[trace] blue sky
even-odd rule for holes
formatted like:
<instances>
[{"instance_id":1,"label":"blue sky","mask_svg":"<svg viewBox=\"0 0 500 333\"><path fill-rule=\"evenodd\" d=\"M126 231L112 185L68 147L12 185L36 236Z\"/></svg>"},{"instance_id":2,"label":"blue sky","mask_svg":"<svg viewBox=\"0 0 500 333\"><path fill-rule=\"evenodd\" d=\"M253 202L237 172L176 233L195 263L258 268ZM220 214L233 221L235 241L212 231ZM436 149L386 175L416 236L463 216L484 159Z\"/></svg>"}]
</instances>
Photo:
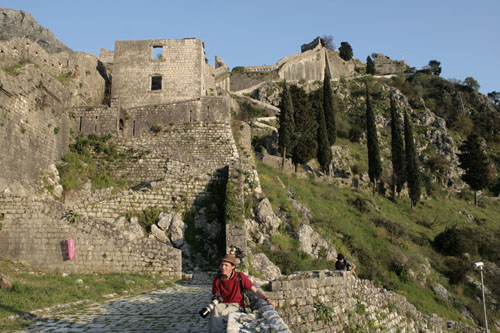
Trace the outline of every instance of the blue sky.
<instances>
[{"instance_id":1,"label":"blue sky","mask_svg":"<svg viewBox=\"0 0 500 333\"><path fill-rule=\"evenodd\" d=\"M86 0L2 0L0 6L8 8L21 9L31 13L40 24L54 32L57 38L73 49L98 55L101 47L113 50L115 40L133 40L196 37L204 41L207 58L212 65L216 55L222 58L230 67L271 64L288 55L299 52L301 44L309 42L317 36L332 35L337 46L343 41L348 41L353 48L355 57L363 61L373 52L382 53L393 59L403 59L411 66L421 68L433 59L441 61L442 77L462 80L471 75L481 84L480 92L500 91L500 25L497 20L500 10L500 1L496 0L393 0L367 1L347 0L311 0L307 1L287 0L248 1L238 0L201 1L189 0L136 1Z\"/></svg>"}]
</instances>

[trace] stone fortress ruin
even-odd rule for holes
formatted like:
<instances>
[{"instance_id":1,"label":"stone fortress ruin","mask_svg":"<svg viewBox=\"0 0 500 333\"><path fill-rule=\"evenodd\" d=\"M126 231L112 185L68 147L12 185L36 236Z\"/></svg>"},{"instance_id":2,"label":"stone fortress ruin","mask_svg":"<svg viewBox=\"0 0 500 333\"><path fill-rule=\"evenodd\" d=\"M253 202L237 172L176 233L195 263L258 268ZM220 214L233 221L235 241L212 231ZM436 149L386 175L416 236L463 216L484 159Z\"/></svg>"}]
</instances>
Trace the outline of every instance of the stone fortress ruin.
<instances>
[{"instance_id":1,"label":"stone fortress ruin","mask_svg":"<svg viewBox=\"0 0 500 333\"><path fill-rule=\"evenodd\" d=\"M172 243L144 237L136 221L128 221L124 216L129 212L155 207L184 212L222 193L209 192L209 188L223 185L227 181L228 167L238 156L230 128L230 98L222 95L220 87L228 86L227 66L219 59L217 69L205 62L203 42L198 39L139 41L117 41L115 51L106 53L102 62L89 56L78 54L48 54L36 44L21 38L1 43L1 60L4 65L15 64L21 59L28 69L26 75L40 77L32 87L21 86L24 74L14 75L0 72L2 111L6 129L2 154L2 164L6 170L2 178L0 251L12 259L22 261L44 270L55 271L156 271L175 277L181 277L181 250L173 247ZM113 135L120 152L137 151L142 157L114 172L128 178L132 182L129 190L81 192L62 201L39 195L30 187L45 172L44 179L59 187L57 172L53 166L66 151L70 140L68 133L79 134ZM61 254L61 241L74 237L78 255L75 260L65 260ZM198 227L213 229L212 237L219 235L224 221L209 220ZM71 224L64 219L69 213L78 216L79 222ZM187 244L176 242L178 247L189 253ZM95 75L88 88L84 79ZM61 82L61 73L67 77L67 82ZM81 95L80 99L70 99L75 95ZM33 164L26 169L26 160Z\"/></svg>"},{"instance_id":2,"label":"stone fortress ruin","mask_svg":"<svg viewBox=\"0 0 500 333\"><path fill-rule=\"evenodd\" d=\"M182 271L181 250L186 257L192 253L189 245L183 241L166 239L165 234L171 234L168 226L151 229L162 242L158 243L154 237L144 238L140 230L131 234L137 222L125 219L131 213L154 207L178 213L194 212L196 228L206 234L213 241L225 233L227 245L237 248L244 259L246 252L246 232L244 227L227 226L220 218L213 218L222 207L202 207L215 200L228 180L235 181L237 189L242 186L237 170L242 166L230 127L231 111L238 108L228 92L231 86L229 68L218 56L213 67L206 62L203 42L196 38L131 41L117 41L113 51L102 49L99 59L84 53L48 53L37 44L22 37L0 42L0 63L6 68L24 68L18 73L0 72L0 96L3 132L0 159L4 168L0 183L2 192L0 210L3 228L0 234L0 250L12 259L24 261L39 268L54 271L156 271L179 277ZM107 190L91 191L89 182L79 193L60 198L62 190L55 164L67 151L71 138L69 134L102 135L111 134L120 152L135 152L135 162L117 167L112 172L128 179L130 187L126 190L115 191ZM277 81L322 80L326 72L333 78L355 75L356 60L343 61L337 51L327 50L318 37L312 43L302 46L301 52L284 58L272 66L244 67L245 72L275 72ZM79 255L76 260L62 260L60 242L69 237L75 237ZM79 217L80 223L68 224L64 217L70 213ZM54 195L39 195L39 186L55 189ZM205 244L204 252L216 256L216 247ZM181 239L187 226L181 222L179 226ZM132 247L125 245L131 241L140 243Z\"/></svg>"},{"instance_id":3,"label":"stone fortress ruin","mask_svg":"<svg viewBox=\"0 0 500 333\"><path fill-rule=\"evenodd\" d=\"M0 196L0 253L7 258L28 264L43 271L58 272L156 272L175 279L182 278L183 259L199 251L217 256L216 242L222 240L239 251L242 258L246 256L247 233L244 226L226 224L220 217L221 207L218 201L230 182L233 186L237 204L242 205L244 167L231 130L230 120L237 107L230 95L232 84L228 66L217 56L214 67L206 63L203 41L194 38L135 41L117 41L113 51L101 50L100 58L84 53L49 53L25 37L0 42L0 65L9 71L0 71ZM270 294L278 301L280 314L292 329L315 331L342 330L345 326L345 308L354 313L360 298L370 315L384 317L379 321L394 331L410 326L416 329L424 325L422 316L400 296L389 293L353 277L338 276L321 272L272 282ZM68 150L68 145L80 134L110 135L119 152L132 154L131 162L115 166L114 174L126 176L129 181L128 189L92 189L90 182L77 192L63 196L58 172L55 165ZM284 58L275 65L244 67L245 72L274 73L276 81L322 81L326 72L333 78L355 76L361 63L356 60L343 61L336 51L324 49L319 39L302 48L302 52ZM339 287L349 295L340 294L345 301L334 308L335 321L323 325L316 309L317 301L336 303L334 291ZM149 233L144 232L133 213L159 206L165 211ZM185 240L189 227L200 232L192 237L202 246L194 250ZM76 258L69 260L65 245L68 238L75 238ZM192 213L194 217L190 227L182 221L181 214ZM397 305L413 315L396 314L391 307ZM239 88L251 87L256 82L244 82ZM353 321L366 316L357 314Z\"/></svg>"}]
</instances>

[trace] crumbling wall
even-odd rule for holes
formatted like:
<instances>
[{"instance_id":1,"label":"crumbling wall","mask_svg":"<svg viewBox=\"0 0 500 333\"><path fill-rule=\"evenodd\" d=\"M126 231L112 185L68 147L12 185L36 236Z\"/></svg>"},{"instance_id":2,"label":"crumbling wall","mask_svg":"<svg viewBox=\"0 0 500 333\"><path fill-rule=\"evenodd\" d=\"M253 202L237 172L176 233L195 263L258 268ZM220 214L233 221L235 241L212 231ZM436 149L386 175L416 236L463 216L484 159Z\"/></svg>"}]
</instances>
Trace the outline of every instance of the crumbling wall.
<instances>
[{"instance_id":1,"label":"crumbling wall","mask_svg":"<svg viewBox=\"0 0 500 333\"><path fill-rule=\"evenodd\" d=\"M156 105L199 97L205 94L203 81L205 61L203 43L200 39L188 38L190 39L129 41L116 41L115 45L113 65L113 76L112 95L121 108L128 108L147 105ZM161 88L157 90L152 90L152 83L153 77L161 77ZM153 53L155 48L161 53L161 57L153 59Z\"/></svg>"},{"instance_id":2,"label":"crumbling wall","mask_svg":"<svg viewBox=\"0 0 500 333\"><path fill-rule=\"evenodd\" d=\"M131 226L127 223L120 225L113 225L99 220L76 215L67 215L69 210L60 203L50 200L37 200L32 197L3 194L0 197L0 214L2 227L0 231L0 253L7 258L21 262L43 271L56 272L79 272L83 273L102 272L138 272L143 271L158 272L175 279L180 279L182 274L181 259L181 251L153 239L137 236L127 232L133 227L141 229L138 224ZM76 258L69 261L64 241L69 238L74 238L76 247Z\"/></svg>"},{"instance_id":3,"label":"crumbling wall","mask_svg":"<svg viewBox=\"0 0 500 333\"><path fill-rule=\"evenodd\" d=\"M273 281L271 286L272 290L266 294L277 303L277 311L292 332L342 332L357 331L418 332L422 331L441 332L447 331L447 326L457 331L470 332L480 332L481 330L472 328L464 324L453 322L447 322L436 316L424 316L400 294L375 287L371 281L359 279L350 273L341 271L315 271L311 272L301 272L287 277L280 281Z\"/></svg>"},{"instance_id":4,"label":"crumbling wall","mask_svg":"<svg viewBox=\"0 0 500 333\"><path fill-rule=\"evenodd\" d=\"M406 72L409 68L409 67L404 60L393 60L386 56L382 54L373 53L372 56L374 62L376 71L379 74L397 74Z\"/></svg>"}]
</instances>

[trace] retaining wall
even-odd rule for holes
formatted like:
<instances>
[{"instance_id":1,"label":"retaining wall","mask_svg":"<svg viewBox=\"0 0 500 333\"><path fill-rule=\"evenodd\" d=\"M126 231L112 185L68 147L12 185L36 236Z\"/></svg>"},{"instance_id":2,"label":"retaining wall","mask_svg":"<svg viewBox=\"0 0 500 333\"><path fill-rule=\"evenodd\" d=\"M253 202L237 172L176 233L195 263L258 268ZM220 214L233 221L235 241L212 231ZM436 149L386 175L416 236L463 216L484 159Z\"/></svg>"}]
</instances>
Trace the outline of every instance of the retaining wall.
<instances>
[{"instance_id":1,"label":"retaining wall","mask_svg":"<svg viewBox=\"0 0 500 333\"><path fill-rule=\"evenodd\" d=\"M180 279L182 274L181 259L181 251L153 239L142 237L131 237L125 233L131 226L125 224L121 226L113 225L96 219L81 217L72 222L68 219L63 218L69 211L60 203L49 200L36 200L30 197L9 196L4 194L0 198L0 214L2 227L0 231L0 253L8 258L24 263L41 270L52 272L136 272L141 271L158 272L175 279ZM77 257L72 260L68 260L64 241L69 238L75 238Z\"/></svg>"}]
</instances>

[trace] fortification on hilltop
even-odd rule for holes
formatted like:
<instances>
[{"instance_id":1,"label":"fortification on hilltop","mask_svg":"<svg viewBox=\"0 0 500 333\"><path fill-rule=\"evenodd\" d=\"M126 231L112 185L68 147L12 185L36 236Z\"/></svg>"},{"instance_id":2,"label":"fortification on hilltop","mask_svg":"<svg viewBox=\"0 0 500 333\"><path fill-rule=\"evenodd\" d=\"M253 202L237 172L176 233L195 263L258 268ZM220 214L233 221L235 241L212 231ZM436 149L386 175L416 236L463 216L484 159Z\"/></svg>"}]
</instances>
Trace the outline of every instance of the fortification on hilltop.
<instances>
[{"instance_id":1,"label":"fortification on hilltop","mask_svg":"<svg viewBox=\"0 0 500 333\"><path fill-rule=\"evenodd\" d=\"M224 95L223 88L229 86L228 66L218 57L216 67L206 64L203 41L194 38L170 40L132 41L117 41L115 51L105 51L101 62L90 55L60 53L52 55L23 38L0 42L0 62L4 68L12 68L19 72L0 71L2 114L7 135L0 138L11 145L2 145L2 164L8 177L0 181L0 212L2 227L0 235L0 252L14 260L19 260L45 271L91 272L96 271L155 271L179 279L182 271L182 256L191 254L190 247L182 240L174 246L156 224L157 238L141 230L136 219L127 219L131 212L139 212L150 207L181 213L191 211L197 219L196 228L203 239L210 240L204 252L218 258L215 239L220 236L224 220L214 219L223 208L212 205L210 214L200 209L216 201L225 193L213 188L224 188L228 178L228 166L239 158L230 128L230 99ZM50 182L52 188L60 187L58 175L54 165L67 150L72 135L111 134L119 152L136 152L132 157L136 162L121 166L114 172L128 178L130 188L119 191L91 191L90 182L75 196L67 196L64 202L54 201L50 194L40 197L32 188L46 169L51 169ZM70 237L75 238L78 256L73 260L66 260L61 253L61 242ZM66 216L76 216L70 224ZM54 191L56 197L61 196L61 191ZM28 170L24 161L30 161Z\"/></svg>"}]
</instances>

